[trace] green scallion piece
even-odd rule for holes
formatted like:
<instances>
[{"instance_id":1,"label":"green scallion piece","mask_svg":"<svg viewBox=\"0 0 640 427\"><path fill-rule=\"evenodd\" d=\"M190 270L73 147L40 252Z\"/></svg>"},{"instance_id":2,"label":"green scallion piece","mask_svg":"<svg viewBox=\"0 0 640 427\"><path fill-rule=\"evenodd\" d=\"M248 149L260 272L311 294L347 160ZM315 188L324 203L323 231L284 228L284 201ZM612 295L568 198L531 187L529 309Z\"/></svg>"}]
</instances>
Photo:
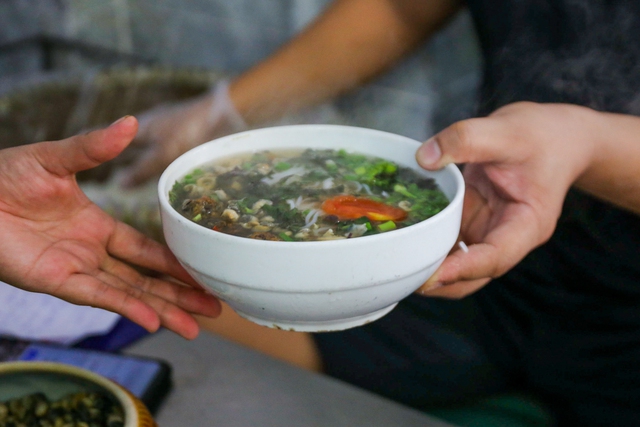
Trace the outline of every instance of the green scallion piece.
<instances>
[{"instance_id":1,"label":"green scallion piece","mask_svg":"<svg viewBox=\"0 0 640 427\"><path fill-rule=\"evenodd\" d=\"M281 172L279 171L283 171L287 170L291 168L291 164L287 162L280 162L276 164L275 163L274 168L275 170Z\"/></svg>"},{"instance_id":2,"label":"green scallion piece","mask_svg":"<svg viewBox=\"0 0 640 427\"><path fill-rule=\"evenodd\" d=\"M200 214L198 214L194 217L193 217L192 221L196 222L201 220L202 219L202 215Z\"/></svg>"},{"instance_id":3,"label":"green scallion piece","mask_svg":"<svg viewBox=\"0 0 640 427\"><path fill-rule=\"evenodd\" d=\"M292 238L284 232L280 232L282 233L279 233L279 236L282 240L292 242L290 241L294 241L294 239Z\"/></svg>"},{"instance_id":4,"label":"green scallion piece","mask_svg":"<svg viewBox=\"0 0 640 427\"><path fill-rule=\"evenodd\" d=\"M415 198L416 196L408 191L406 187L400 184L396 184L393 189L394 191L399 193L407 197L411 198Z\"/></svg>"},{"instance_id":5,"label":"green scallion piece","mask_svg":"<svg viewBox=\"0 0 640 427\"><path fill-rule=\"evenodd\" d=\"M379 230L383 232L392 230L396 229L396 225L394 221L388 221L379 225L378 226Z\"/></svg>"}]
</instances>

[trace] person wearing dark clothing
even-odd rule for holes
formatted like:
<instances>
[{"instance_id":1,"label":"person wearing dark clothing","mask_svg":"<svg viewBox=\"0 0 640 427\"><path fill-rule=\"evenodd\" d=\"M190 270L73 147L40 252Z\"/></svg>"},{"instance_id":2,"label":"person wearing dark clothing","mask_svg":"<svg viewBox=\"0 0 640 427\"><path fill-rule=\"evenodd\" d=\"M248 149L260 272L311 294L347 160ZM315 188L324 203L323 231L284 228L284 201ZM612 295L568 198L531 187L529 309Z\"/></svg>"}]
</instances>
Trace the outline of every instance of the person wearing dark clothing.
<instances>
[{"instance_id":1,"label":"person wearing dark clothing","mask_svg":"<svg viewBox=\"0 0 640 427\"><path fill-rule=\"evenodd\" d=\"M553 236L503 276L464 300L454 302L413 296L380 321L359 329L316 336L325 366L334 375L421 409L465 400L471 397L516 390L532 391L544 399L564 425L637 425L640 419L640 255L640 219L637 214L572 188L567 196ZM631 1L472 1L467 2L475 22L485 61L478 116L485 116L502 107L519 101L578 104L598 111L640 115L640 3Z\"/></svg>"},{"instance_id":2,"label":"person wearing dark clothing","mask_svg":"<svg viewBox=\"0 0 640 427\"><path fill-rule=\"evenodd\" d=\"M453 124L425 142L416 154L420 165L433 170L453 162L462 166L467 187L461 234L470 251L454 250L424 286L385 317L366 326L340 332L319 334L304 342L316 356L306 365L420 409L461 402L482 396L514 390L533 392L547 403L561 426L637 425L640 418L640 196L640 34L640 2L629 0L444 0L340 0L335 2L305 31L273 55L231 81L228 94L236 114L252 127L290 111L325 101L353 89L383 72L434 34L462 7L470 8L484 57L484 74L476 117ZM171 160L185 115L205 126L210 136L225 124L208 120L213 98L205 97L175 113L163 114L146 124L137 143L149 145L149 156L132 171L131 182L139 182ZM224 334L212 322L208 328Z\"/></svg>"}]
</instances>

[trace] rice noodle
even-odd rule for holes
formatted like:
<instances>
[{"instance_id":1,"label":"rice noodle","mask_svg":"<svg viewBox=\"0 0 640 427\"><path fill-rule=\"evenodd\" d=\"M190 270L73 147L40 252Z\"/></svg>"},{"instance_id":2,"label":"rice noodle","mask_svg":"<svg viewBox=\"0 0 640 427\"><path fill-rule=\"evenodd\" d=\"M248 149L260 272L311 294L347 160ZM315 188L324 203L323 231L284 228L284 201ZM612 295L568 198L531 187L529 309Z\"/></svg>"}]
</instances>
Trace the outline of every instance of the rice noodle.
<instances>
[{"instance_id":1,"label":"rice noodle","mask_svg":"<svg viewBox=\"0 0 640 427\"><path fill-rule=\"evenodd\" d=\"M299 182L302 180L302 176L298 175L291 175L284 181L283 185L287 186L295 182Z\"/></svg>"},{"instance_id":2,"label":"rice noodle","mask_svg":"<svg viewBox=\"0 0 640 427\"><path fill-rule=\"evenodd\" d=\"M321 235L323 234L330 229L331 229L331 227L325 226L323 226L314 231L314 234L317 235Z\"/></svg>"},{"instance_id":3,"label":"rice noodle","mask_svg":"<svg viewBox=\"0 0 640 427\"><path fill-rule=\"evenodd\" d=\"M306 228L310 227L317 222L317 220L321 212L320 210L316 209L311 209L305 218L305 223L304 227Z\"/></svg>"},{"instance_id":4,"label":"rice noodle","mask_svg":"<svg viewBox=\"0 0 640 427\"><path fill-rule=\"evenodd\" d=\"M294 200L295 199L290 199L286 200L286 202L289 206L291 210L296 209L300 210L304 210L305 209L301 209L302 201L303 201L302 196L298 196L298 198Z\"/></svg>"},{"instance_id":5,"label":"rice noodle","mask_svg":"<svg viewBox=\"0 0 640 427\"><path fill-rule=\"evenodd\" d=\"M334 183L333 182L333 178L331 177L329 177L322 182L322 188L326 190L332 188Z\"/></svg>"},{"instance_id":6,"label":"rice noodle","mask_svg":"<svg viewBox=\"0 0 640 427\"><path fill-rule=\"evenodd\" d=\"M269 185L273 185L277 183L282 179L296 175L300 175L300 176L305 174L306 170L302 165L297 167L293 167L288 169L284 171L275 173L269 177L265 177L260 180Z\"/></svg>"},{"instance_id":7,"label":"rice noodle","mask_svg":"<svg viewBox=\"0 0 640 427\"><path fill-rule=\"evenodd\" d=\"M314 223L310 223L311 219L317 211L314 209L313 209L309 211L305 218L305 226L303 227L308 227Z\"/></svg>"}]
</instances>

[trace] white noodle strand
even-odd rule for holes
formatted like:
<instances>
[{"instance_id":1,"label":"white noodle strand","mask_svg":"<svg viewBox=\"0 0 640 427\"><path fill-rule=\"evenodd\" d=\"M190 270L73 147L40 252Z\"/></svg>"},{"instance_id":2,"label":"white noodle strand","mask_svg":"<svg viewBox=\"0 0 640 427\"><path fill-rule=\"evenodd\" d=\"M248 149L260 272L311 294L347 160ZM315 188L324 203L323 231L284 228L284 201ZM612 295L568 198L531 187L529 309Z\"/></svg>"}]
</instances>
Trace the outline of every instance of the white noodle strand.
<instances>
[{"instance_id":1,"label":"white noodle strand","mask_svg":"<svg viewBox=\"0 0 640 427\"><path fill-rule=\"evenodd\" d=\"M301 176L306 172L305 168L301 166L293 167L281 172L275 173L270 177L265 177L260 180L268 185L272 185L277 183L284 178L289 177L296 175Z\"/></svg>"},{"instance_id":2,"label":"white noodle strand","mask_svg":"<svg viewBox=\"0 0 640 427\"><path fill-rule=\"evenodd\" d=\"M310 227L317 222L317 220L320 214L320 211L316 209L311 209L305 218L305 223L304 228L306 228Z\"/></svg>"}]
</instances>

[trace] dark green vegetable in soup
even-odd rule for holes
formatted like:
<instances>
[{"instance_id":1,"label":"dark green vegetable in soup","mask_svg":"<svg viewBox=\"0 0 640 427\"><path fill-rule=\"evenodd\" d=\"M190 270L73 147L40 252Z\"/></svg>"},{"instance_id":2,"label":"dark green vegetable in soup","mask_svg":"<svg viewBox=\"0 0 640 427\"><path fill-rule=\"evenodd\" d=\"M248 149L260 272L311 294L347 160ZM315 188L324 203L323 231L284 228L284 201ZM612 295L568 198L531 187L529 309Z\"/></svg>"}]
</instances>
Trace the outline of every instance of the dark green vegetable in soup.
<instances>
[{"instance_id":1,"label":"dark green vegetable in soup","mask_svg":"<svg viewBox=\"0 0 640 427\"><path fill-rule=\"evenodd\" d=\"M449 201L433 180L410 169L379 158L351 153L341 150L307 150L300 152L261 152L231 159L196 169L175 184L169 194L171 205L185 217L203 226L223 233L263 240L284 241L309 241L342 239L371 235L406 227L435 215L447 206Z\"/></svg>"}]
</instances>

